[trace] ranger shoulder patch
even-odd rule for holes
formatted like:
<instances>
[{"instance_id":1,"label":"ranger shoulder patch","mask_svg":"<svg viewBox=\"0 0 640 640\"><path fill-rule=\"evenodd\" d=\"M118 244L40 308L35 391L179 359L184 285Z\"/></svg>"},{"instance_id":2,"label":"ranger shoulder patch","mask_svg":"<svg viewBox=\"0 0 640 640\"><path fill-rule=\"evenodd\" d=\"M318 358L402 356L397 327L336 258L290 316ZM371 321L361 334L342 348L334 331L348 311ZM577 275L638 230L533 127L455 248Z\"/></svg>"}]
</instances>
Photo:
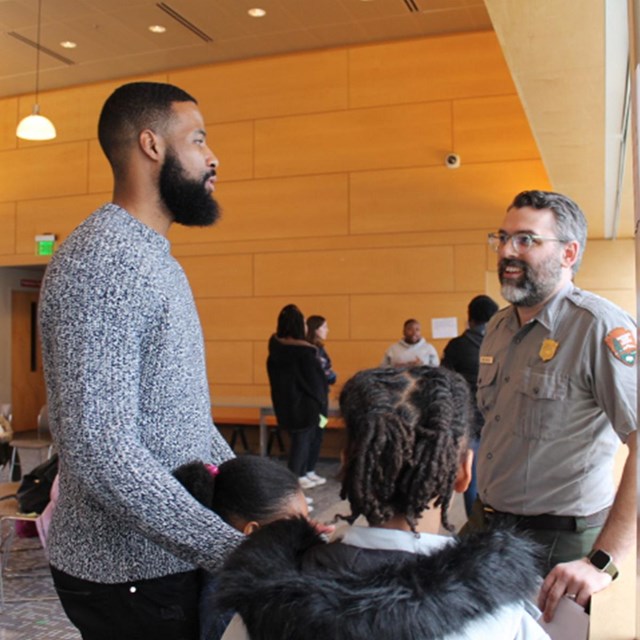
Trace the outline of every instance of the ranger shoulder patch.
<instances>
[{"instance_id":1,"label":"ranger shoulder patch","mask_svg":"<svg viewBox=\"0 0 640 640\"><path fill-rule=\"evenodd\" d=\"M617 327L609 332L605 338L605 343L613 355L619 360L629 366L635 365L637 354L637 345L634 333L629 329L621 327Z\"/></svg>"}]
</instances>

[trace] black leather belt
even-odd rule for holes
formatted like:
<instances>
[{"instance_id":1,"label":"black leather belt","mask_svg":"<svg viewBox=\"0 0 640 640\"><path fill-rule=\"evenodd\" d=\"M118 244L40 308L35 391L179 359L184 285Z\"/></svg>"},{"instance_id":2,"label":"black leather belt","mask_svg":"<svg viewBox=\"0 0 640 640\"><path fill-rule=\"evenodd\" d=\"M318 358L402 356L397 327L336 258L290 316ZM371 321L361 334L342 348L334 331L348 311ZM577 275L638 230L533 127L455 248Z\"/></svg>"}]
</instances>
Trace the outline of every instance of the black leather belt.
<instances>
[{"instance_id":1,"label":"black leather belt","mask_svg":"<svg viewBox=\"0 0 640 640\"><path fill-rule=\"evenodd\" d=\"M498 511L487 505L483 505L485 519L491 524L506 524L515 525L517 529L542 530L575 531L603 525L607 518L610 508L606 508L589 516L564 516L548 514L542 514L534 516L525 516Z\"/></svg>"}]
</instances>

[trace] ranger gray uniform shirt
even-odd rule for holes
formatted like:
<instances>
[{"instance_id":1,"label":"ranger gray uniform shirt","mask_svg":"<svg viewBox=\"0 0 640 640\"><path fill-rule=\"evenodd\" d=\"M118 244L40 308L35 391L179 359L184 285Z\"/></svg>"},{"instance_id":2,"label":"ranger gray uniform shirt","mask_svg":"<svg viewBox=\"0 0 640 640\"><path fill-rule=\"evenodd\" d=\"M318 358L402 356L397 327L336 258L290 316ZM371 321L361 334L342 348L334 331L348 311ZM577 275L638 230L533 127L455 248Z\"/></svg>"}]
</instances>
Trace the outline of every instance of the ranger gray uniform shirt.
<instances>
[{"instance_id":1,"label":"ranger gray uniform shirt","mask_svg":"<svg viewBox=\"0 0 640 640\"><path fill-rule=\"evenodd\" d=\"M481 347L477 400L485 419L478 459L479 498L498 511L530 516L544 514L587 516L610 506L615 495L612 473L616 448L636 427L635 323L629 315L607 300L570 284L557 294L533 320L520 327L514 306L503 309L491 320Z\"/></svg>"}]
</instances>

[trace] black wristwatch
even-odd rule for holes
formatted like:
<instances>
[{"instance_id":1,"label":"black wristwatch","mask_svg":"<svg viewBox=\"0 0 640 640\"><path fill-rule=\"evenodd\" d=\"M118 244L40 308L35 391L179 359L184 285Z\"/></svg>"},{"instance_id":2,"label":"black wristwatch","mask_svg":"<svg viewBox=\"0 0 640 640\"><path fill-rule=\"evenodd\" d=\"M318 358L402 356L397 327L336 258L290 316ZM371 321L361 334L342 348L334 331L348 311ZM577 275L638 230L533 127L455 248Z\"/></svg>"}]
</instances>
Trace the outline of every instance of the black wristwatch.
<instances>
[{"instance_id":1,"label":"black wristwatch","mask_svg":"<svg viewBox=\"0 0 640 640\"><path fill-rule=\"evenodd\" d=\"M611 555L602 549L594 549L588 554L587 558L593 566L601 572L608 573L614 581L618 577L619 572L612 559Z\"/></svg>"}]
</instances>

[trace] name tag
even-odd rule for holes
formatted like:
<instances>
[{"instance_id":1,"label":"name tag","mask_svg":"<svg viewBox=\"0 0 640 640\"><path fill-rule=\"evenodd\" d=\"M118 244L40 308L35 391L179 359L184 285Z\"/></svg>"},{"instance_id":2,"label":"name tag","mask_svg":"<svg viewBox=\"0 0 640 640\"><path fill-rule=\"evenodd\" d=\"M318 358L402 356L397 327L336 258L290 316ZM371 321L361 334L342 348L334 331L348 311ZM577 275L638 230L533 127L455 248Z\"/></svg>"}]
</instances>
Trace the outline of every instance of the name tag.
<instances>
[{"instance_id":1,"label":"name tag","mask_svg":"<svg viewBox=\"0 0 640 640\"><path fill-rule=\"evenodd\" d=\"M483 364L493 364L494 360L493 356L486 355L480 357L480 363Z\"/></svg>"}]
</instances>

